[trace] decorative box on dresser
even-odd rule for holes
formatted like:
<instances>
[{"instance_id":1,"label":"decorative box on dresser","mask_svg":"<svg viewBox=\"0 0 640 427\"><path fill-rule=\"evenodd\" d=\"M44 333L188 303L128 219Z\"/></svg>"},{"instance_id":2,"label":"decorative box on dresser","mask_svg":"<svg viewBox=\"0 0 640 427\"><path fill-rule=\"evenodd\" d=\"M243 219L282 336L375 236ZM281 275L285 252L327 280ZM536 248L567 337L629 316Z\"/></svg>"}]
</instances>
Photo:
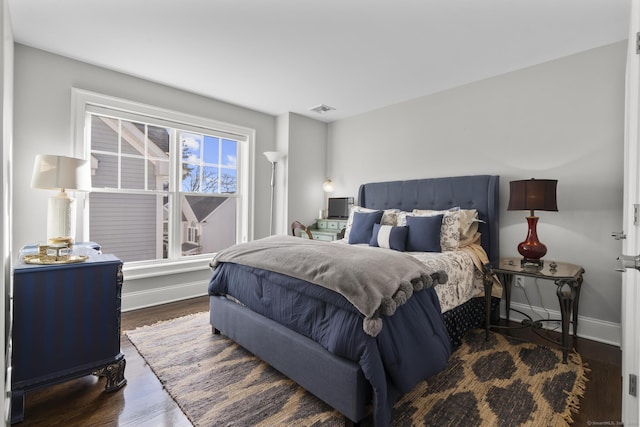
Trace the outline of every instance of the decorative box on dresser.
<instances>
[{"instance_id":1,"label":"decorative box on dresser","mask_svg":"<svg viewBox=\"0 0 640 427\"><path fill-rule=\"evenodd\" d=\"M27 264L23 260L22 252L13 272L13 303L11 385L12 423L24 420L24 394L31 390L48 386L90 374L106 377L105 391L116 391L126 384L124 373L126 361L120 349L121 292L122 284L122 261L115 256L94 251L86 251L88 259L82 262L66 264L40 265Z\"/></svg>"},{"instance_id":2,"label":"decorative box on dresser","mask_svg":"<svg viewBox=\"0 0 640 427\"><path fill-rule=\"evenodd\" d=\"M347 219L318 219L313 227L309 227L309 230L315 240L332 241L341 239L344 235L344 231L347 224ZM302 233L301 237L307 238L306 234Z\"/></svg>"}]
</instances>

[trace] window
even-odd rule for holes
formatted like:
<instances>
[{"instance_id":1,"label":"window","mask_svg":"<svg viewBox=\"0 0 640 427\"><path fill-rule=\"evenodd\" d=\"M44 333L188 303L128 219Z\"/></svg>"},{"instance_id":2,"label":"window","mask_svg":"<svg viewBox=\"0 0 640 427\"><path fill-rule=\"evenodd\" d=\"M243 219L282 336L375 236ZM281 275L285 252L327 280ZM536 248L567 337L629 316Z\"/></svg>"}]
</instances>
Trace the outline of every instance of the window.
<instances>
[{"instance_id":1,"label":"window","mask_svg":"<svg viewBox=\"0 0 640 427\"><path fill-rule=\"evenodd\" d=\"M83 213L83 239L101 243L104 252L115 254L127 263L167 263L204 258L209 259L212 253L241 241L247 241L251 235L250 215L251 173L249 169L253 140L252 130L82 91L74 90L76 126L77 143L85 158L90 158L92 171L92 190L87 196L87 207Z\"/></svg>"},{"instance_id":2,"label":"window","mask_svg":"<svg viewBox=\"0 0 640 427\"><path fill-rule=\"evenodd\" d=\"M188 230L188 236L187 241L194 244L198 244L199 243L198 234L198 228L196 223L192 221L191 225Z\"/></svg>"}]
</instances>

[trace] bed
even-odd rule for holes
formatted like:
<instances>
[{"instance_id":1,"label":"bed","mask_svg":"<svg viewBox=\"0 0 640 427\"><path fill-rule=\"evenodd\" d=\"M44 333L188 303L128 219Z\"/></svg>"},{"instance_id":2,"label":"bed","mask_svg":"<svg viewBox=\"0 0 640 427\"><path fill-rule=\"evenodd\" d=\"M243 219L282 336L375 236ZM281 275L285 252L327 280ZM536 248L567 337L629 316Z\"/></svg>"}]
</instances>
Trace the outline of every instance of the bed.
<instances>
[{"instance_id":1,"label":"bed","mask_svg":"<svg viewBox=\"0 0 640 427\"><path fill-rule=\"evenodd\" d=\"M420 288L395 309L392 316L384 317L384 326L374 335L365 330L369 317L353 311L353 307L341 296L309 282L274 271L222 261L214 271L210 285L210 322L214 333L222 333L250 351L340 412L349 420L356 423L368 416L372 405L375 425L389 425L393 402L420 378L425 378L443 369L449 356L467 330L484 325L486 312L485 295L472 295L442 312L440 297L433 287ZM359 190L357 206L376 211L448 210L453 207L477 210L480 244L490 262L495 263L499 258L498 235L498 190L499 176L477 175L362 184ZM312 313L323 325L335 319L352 325L347 338L337 338L330 328L310 329L300 313ZM441 274L436 264L427 279L437 284ZM420 316L420 328L405 327ZM315 305L320 293L329 300ZM289 307L297 307L293 323ZM498 298L493 298L492 309L495 315ZM285 316L271 311L278 308L285 311ZM402 359L402 363L389 363L394 357ZM259 304L252 302L253 294L258 294ZM366 333L354 326L357 320ZM400 345L399 349L390 348L391 343ZM344 245L344 243L325 243L325 245ZM262 310L266 304L270 311ZM419 338L410 336L417 333Z\"/></svg>"}]
</instances>

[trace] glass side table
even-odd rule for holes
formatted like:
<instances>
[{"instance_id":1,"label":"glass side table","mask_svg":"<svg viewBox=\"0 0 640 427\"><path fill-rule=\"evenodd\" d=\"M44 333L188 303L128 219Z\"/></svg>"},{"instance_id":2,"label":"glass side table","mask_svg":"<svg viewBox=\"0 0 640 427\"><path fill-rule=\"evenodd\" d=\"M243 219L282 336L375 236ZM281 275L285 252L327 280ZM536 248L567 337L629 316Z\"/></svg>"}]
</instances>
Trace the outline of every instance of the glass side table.
<instances>
[{"instance_id":1,"label":"glass side table","mask_svg":"<svg viewBox=\"0 0 640 427\"><path fill-rule=\"evenodd\" d=\"M496 274L504 288L506 312L507 321L509 321L511 309L515 311L526 317L522 322L523 327L531 327L534 332L543 338L552 341L554 341L537 331L542 328L542 321L557 321L558 319L533 320L528 314L510 308L511 296L511 289L514 276L522 276L554 282L560 306L562 333L561 345L563 350L563 363L567 363L567 356L570 349L569 340L569 329L571 322L573 326L573 340L577 339L578 313L580 292L583 281L584 268L582 266L561 262L545 260L543 266L521 266L521 258L515 257L500 258L498 267L486 266L487 273ZM487 330L495 325L490 325L487 317Z\"/></svg>"}]
</instances>

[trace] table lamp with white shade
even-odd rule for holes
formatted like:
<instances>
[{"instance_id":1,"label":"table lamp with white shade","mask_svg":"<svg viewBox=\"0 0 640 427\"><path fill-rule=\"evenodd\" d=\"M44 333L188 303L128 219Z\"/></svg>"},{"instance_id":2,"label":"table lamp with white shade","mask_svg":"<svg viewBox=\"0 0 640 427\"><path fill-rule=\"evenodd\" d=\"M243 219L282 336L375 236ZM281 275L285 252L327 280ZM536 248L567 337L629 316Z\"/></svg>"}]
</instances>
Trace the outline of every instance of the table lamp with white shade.
<instances>
[{"instance_id":1,"label":"table lamp with white shade","mask_svg":"<svg viewBox=\"0 0 640 427\"><path fill-rule=\"evenodd\" d=\"M31 184L31 188L60 190L57 194L49 198L47 216L47 239L70 238L72 242L75 237L76 212L75 199L69 197L66 190L89 191L91 184L90 170L89 163L85 160L71 157L54 155L36 155Z\"/></svg>"}]
</instances>

